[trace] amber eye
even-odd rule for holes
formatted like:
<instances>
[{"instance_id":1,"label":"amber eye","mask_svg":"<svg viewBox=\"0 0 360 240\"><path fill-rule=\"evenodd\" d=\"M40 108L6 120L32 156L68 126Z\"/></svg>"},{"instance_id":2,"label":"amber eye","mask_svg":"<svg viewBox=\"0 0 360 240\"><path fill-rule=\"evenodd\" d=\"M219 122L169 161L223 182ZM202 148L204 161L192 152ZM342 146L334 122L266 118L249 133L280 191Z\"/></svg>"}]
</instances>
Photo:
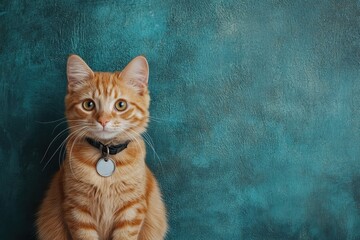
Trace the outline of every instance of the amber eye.
<instances>
[{"instance_id":1,"label":"amber eye","mask_svg":"<svg viewBox=\"0 0 360 240\"><path fill-rule=\"evenodd\" d=\"M115 104L115 108L119 111L123 111L126 110L127 106L127 102L125 100L121 99L122 100L118 100Z\"/></svg>"},{"instance_id":2,"label":"amber eye","mask_svg":"<svg viewBox=\"0 0 360 240\"><path fill-rule=\"evenodd\" d=\"M94 101L90 99L86 99L88 100L83 101L82 106L86 111L92 111L94 109L95 105Z\"/></svg>"}]
</instances>

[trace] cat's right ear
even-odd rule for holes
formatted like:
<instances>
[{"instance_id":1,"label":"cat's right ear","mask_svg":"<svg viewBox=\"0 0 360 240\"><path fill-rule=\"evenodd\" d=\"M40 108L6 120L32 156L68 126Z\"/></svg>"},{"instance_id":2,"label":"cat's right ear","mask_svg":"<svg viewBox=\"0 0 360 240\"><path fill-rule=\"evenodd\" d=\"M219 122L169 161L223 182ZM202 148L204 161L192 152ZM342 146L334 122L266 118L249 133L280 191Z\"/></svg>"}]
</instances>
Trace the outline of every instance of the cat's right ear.
<instances>
[{"instance_id":1,"label":"cat's right ear","mask_svg":"<svg viewBox=\"0 0 360 240\"><path fill-rule=\"evenodd\" d=\"M82 85L85 81L90 79L94 77L94 73L90 68L84 61L83 59L76 55L71 55L68 57L67 64L67 73L68 85L68 89L76 89L77 87Z\"/></svg>"}]
</instances>

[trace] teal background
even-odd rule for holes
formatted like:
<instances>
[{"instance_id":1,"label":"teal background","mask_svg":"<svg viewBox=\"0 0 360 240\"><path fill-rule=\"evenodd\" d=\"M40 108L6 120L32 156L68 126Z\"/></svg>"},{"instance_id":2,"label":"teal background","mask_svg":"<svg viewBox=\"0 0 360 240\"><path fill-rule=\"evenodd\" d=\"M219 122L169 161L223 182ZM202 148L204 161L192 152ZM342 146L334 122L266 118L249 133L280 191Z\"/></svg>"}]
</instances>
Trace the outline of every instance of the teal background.
<instances>
[{"instance_id":1,"label":"teal background","mask_svg":"<svg viewBox=\"0 0 360 240\"><path fill-rule=\"evenodd\" d=\"M153 117L148 132L152 138L157 155L148 147L147 162L159 180L169 213L170 230L167 239L201 240L214 239L360 239L360 81L360 1L292 1L288 0L256 1L223 0L117 1L94 0L88 1L36 1L2 0L0 6L0 231L1 239L35 239L34 225L35 213L52 176L58 168L61 155L57 153L44 169L46 163L66 136L62 134L51 148L44 161L40 163L50 141L66 127L58 122L43 124L63 117L66 85L65 65L68 54L77 53L95 70L102 71L120 70L135 56L143 54L148 58L150 66L151 113Z\"/></svg>"}]
</instances>

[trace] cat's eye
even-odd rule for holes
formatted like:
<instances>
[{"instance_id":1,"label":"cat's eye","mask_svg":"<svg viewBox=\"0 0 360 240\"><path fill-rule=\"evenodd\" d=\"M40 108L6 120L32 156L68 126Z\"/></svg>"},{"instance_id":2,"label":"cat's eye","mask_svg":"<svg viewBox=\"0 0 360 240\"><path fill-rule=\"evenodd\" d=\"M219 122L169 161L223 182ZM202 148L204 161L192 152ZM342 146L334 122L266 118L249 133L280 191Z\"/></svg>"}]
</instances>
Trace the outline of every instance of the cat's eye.
<instances>
[{"instance_id":1,"label":"cat's eye","mask_svg":"<svg viewBox=\"0 0 360 240\"><path fill-rule=\"evenodd\" d=\"M122 99L118 100L115 104L115 108L119 111L123 111L127 109L127 102L125 100Z\"/></svg>"},{"instance_id":2,"label":"cat's eye","mask_svg":"<svg viewBox=\"0 0 360 240\"><path fill-rule=\"evenodd\" d=\"M94 101L90 99L87 99L83 101L82 106L86 111L92 111L94 109L95 105Z\"/></svg>"}]
</instances>

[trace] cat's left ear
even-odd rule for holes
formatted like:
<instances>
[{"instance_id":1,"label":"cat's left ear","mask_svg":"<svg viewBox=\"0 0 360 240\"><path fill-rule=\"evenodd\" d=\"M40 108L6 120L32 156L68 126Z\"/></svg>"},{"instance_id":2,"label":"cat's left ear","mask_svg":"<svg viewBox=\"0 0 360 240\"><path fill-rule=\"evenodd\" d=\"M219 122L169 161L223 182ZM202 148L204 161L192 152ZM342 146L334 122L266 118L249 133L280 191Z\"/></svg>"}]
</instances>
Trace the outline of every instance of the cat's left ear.
<instances>
[{"instance_id":1,"label":"cat's left ear","mask_svg":"<svg viewBox=\"0 0 360 240\"><path fill-rule=\"evenodd\" d=\"M130 85L136 89L140 94L144 93L147 89L148 85L149 69L148 63L145 57L141 56L137 56L139 57L134 58L125 68L121 73L121 77Z\"/></svg>"}]
</instances>

